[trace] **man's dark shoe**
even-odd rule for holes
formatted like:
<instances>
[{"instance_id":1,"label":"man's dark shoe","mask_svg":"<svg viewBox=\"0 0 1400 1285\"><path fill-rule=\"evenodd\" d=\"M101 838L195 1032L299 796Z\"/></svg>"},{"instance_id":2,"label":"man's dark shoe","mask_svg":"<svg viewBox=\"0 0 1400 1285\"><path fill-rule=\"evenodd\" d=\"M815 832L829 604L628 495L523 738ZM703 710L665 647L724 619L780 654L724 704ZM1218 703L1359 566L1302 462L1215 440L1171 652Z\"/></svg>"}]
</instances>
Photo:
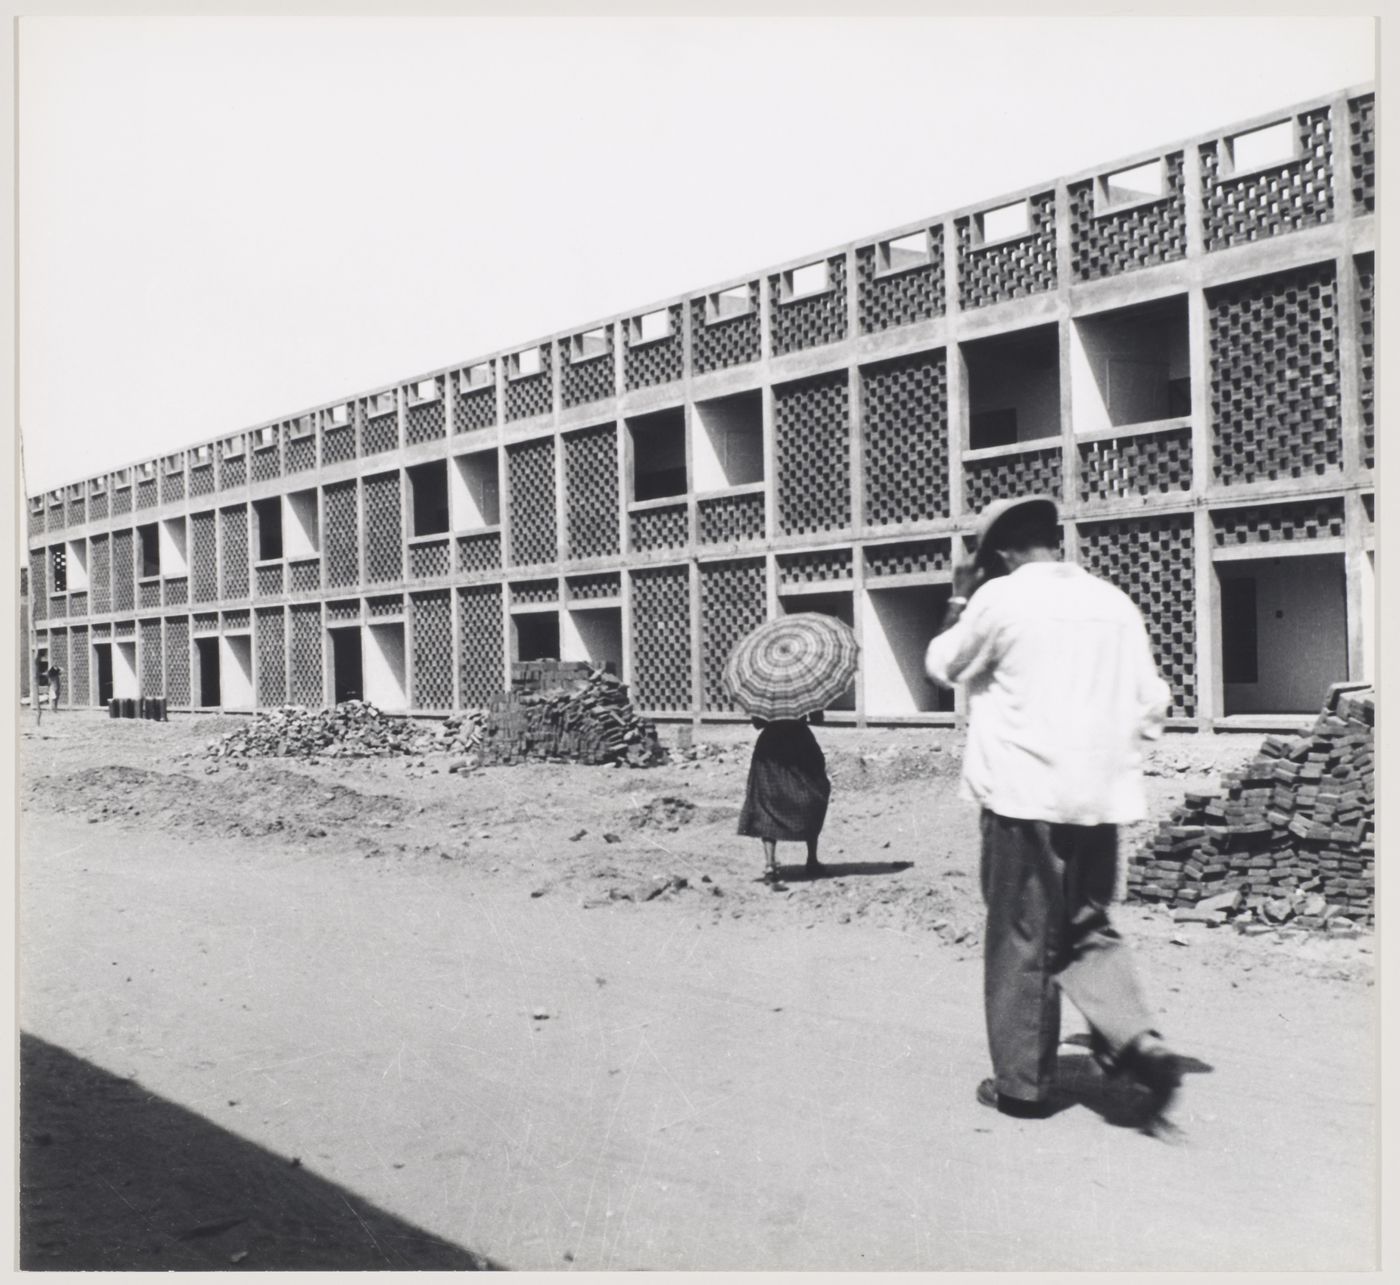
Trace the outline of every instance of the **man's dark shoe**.
<instances>
[{"instance_id":1,"label":"man's dark shoe","mask_svg":"<svg viewBox=\"0 0 1400 1285\"><path fill-rule=\"evenodd\" d=\"M1154 1036L1137 1039L1119 1055L1118 1061L1122 1071L1129 1075L1146 1092L1147 1098L1144 1108L1145 1125L1150 1131L1165 1123L1164 1117L1182 1082L1182 1074L1179 1059Z\"/></svg>"},{"instance_id":2,"label":"man's dark shoe","mask_svg":"<svg viewBox=\"0 0 1400 1285\"><path fill-rule=\"evenodd\" d=\"M1023 1119L1044 1119L1053 1114L1055 1109L1049 1100L1029 1100L1012 1097L997 1092L994 1078L988 1078L979 1083L976 1093L977 1100L980 1104L992 1108L1005 1115Z\"/></svg>"}]
</instances>

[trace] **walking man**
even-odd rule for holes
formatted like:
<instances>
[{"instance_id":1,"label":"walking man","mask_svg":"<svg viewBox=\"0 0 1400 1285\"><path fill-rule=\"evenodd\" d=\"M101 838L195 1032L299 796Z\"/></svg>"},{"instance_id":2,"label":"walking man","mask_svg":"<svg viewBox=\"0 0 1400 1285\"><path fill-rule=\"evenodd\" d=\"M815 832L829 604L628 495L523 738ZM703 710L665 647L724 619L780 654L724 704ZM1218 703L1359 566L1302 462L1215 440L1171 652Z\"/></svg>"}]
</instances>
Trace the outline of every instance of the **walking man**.
<instances>
[{"instance_id":1,"label":"walking man","mask_svg":"<svg viewBox=\"0 0 1400 1285\"><path fill-rule=\"evenodd\" d=\"M1067 995L1089 1022L1094 1055L1109 1074L1125 1074L1146 1090L1145 1125L1155 1129L1180 1083L1180 1067L1159 1036L1139 990L1129 952L1107 918L1118 869L1117 827L1146 813L1140 770L1143 741L1159 738L1171 693L1157 672L1141 615L1123 592L1058 556L1058 515L1054 500L1038 496L996 501L978 515L976 559L957 568L943 630L928 646L925 670L942 686L966 685L969 718L962 791L982 808L981 884L987 908L984 984L986 1019L994 1077L978 1085L977 1100L1008 1115L1035 1119L1050 1115L1059 1036L1059 994Z\"/></svg>"}]
</instances>

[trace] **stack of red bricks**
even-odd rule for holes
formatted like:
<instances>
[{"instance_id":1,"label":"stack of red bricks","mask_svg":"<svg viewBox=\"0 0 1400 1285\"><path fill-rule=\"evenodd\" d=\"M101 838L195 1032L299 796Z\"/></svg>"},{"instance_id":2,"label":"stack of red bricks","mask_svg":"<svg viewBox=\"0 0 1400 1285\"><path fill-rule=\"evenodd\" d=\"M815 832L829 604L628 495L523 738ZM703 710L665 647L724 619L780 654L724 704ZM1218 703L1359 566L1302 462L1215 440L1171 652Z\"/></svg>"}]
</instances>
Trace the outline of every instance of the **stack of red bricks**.
<instances>
[{"instance_id":1,"label":"stack of red bricks","mask_svg":"<svg viewBox=\"0 0 1400 1285\"><path fill-rule=\"evenodd\" d=\"M558 662L532 662L513 673L514 689L491 702L477 751L482 765L543 761L592 764L621 763L643 768L665 760L654 725L638 717L629 700L626 688L612 673L586 665L562 665Z\"/></svg>"},{"instance_id":2,"label":"stack of red bricks","mask_svg":"<svg viewBox=\"0 0 1400 1285\"><path fill-rule=\"evenodd\" d=\"M1230 920L1311 928L1346 928L1374 918L1374 692L1338 685L1310 731L1296 738L1266 737L1259 754L1241 770L1224 776L1222 794L1187 794L1127 873L1129 896L1177 907L1177 918L1217 924Z\"/></svg>"}]
</instances>

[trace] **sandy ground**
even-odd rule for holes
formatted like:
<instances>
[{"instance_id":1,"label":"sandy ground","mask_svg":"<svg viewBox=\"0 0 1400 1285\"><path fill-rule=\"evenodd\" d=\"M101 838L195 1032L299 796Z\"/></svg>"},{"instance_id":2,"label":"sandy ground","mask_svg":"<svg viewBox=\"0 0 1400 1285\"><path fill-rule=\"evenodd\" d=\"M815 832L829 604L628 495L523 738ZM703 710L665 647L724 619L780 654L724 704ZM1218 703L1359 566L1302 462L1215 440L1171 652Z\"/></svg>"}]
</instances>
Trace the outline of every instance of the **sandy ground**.
<instances>
[{"instance_id":1,"label":"sandy ground","mask_svg":"<svg viewBox=\"0 0 1400 1285\"><path fill-rule=\"evenodd\" d=\"M1118 913L1171 1042L1192 1061L1169 1143L1124 1124L1127 1104L1071 1041L1063 1047L1064 1109L1045 1122L1012 1121L975 1104L972 1090L985 1073L974 814L954 796L959 742L951 732L822 730L836 788L823 850L829 877L763 888L759 844L732 835L750 746L747 728L701 733L710 756L649 771L532 765L451 776L433 759L307 765L269 760L207 772L202 747L233 720L134 723L66 712L22 731L22 1261L33 1268L506 1267L520 1269L1360 1269L1374 1264L1374 998L1371 938L1257 937L1172 923L1164 911L1127 906ZM1148 781L1159 810L1258 743L1169 738ZM1083 1030L1067 1008L1064 1036Z\"/></svg>"}]
</instances>

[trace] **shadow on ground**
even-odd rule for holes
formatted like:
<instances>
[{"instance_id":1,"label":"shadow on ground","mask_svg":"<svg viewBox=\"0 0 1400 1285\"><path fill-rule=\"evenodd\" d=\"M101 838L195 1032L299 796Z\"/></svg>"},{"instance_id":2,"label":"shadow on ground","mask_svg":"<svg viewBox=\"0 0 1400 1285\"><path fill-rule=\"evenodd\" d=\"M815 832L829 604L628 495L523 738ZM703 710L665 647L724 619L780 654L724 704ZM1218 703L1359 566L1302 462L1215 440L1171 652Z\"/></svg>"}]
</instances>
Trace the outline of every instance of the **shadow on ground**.
<instances>
[{"instance_id":1,"label":"shadow on ground","mask_svg":"<svg viewBox=\"0 0 1400 1285\"><path fill-rule=\"evenodd\" d=\"M498 1265L368 1204L359 1197L175 1104L35 1036L22 1033L20 1078L20 1267L27 1270L252 1270L493 1269Z\"/></svg>"},{"instance_id":2,"label":"shadow on ground","mask_svg":"<svg viewBox=\"0 0 1400 1285\"><path fill-rule=\"evenodd\" d=\"M913 861L877 861L873 862L824 862L816 871L810 871L803 865L779 865L780 877L788 881L802 881L856 876L897 874L913 867Z\"/></svg>"}]
</instances>

